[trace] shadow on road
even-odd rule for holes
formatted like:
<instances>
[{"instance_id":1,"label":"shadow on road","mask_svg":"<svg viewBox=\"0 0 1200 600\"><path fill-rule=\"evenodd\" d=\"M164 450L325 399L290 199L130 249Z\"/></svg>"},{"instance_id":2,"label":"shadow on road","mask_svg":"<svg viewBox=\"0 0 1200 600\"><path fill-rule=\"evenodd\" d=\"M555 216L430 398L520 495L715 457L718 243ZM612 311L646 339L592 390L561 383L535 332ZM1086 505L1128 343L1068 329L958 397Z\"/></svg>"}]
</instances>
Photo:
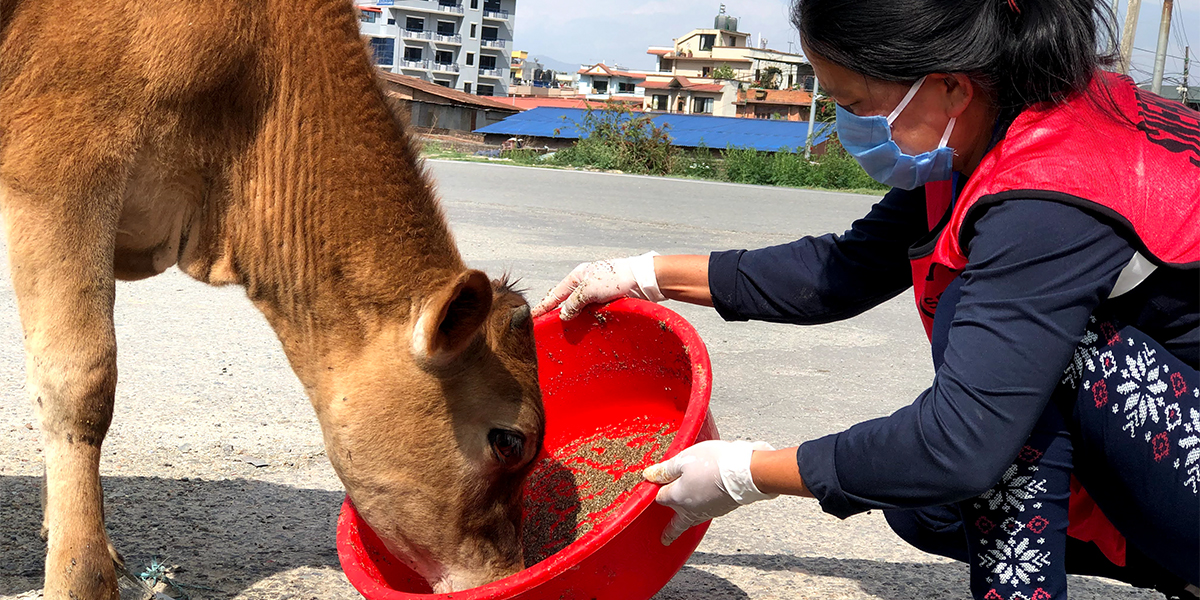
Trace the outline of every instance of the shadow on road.
<instances>
[{"instance_id":1,"label":"shadow on road","mask_svg":"<svg viewBox=\"0 0 1200 600\"><path fill-rule=\"evenodd\" d=\"M172 580L206 590L205 598L229 598L270 575L302 567L329 567L340 570L335 544L337 516L344 494L321 490L301 489L250 480L216 480L107 477L103 479L108 532L132 573L141 573L155 559L172 567ZM41 517L39 477L0 477L0 595L16 595L42 587L45 546L39 536Z\"/></svg>"}]
</instances>

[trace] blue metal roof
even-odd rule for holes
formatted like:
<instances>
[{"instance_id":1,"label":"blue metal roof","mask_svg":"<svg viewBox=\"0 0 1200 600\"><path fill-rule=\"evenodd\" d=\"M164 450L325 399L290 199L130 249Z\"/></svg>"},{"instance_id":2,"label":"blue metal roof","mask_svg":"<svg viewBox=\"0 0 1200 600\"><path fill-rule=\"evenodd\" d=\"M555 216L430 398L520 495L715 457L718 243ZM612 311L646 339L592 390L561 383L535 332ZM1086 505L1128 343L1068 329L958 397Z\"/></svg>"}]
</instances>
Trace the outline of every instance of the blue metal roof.
<instances>
[{"instance_id":1,"label":"blue metal roof","mask_svg":"<svg viewBox=\"0 0 1200 600\"><path fill-rule=\"evenodd\" d=\"M665 125L674 145L685 147L696 147L702 145L712 148L739 147L772 152L787 149L804 148L808 134L808 122L679 114L656 114L648 113L657 126ZM499 122L477 129L475 133L577 139L581 137L575 123L582 122L585 109L539 107L510 116ZM829 138L834 129L833 123L817 123L817 135L812 143L817 144Z\"/></svg>"}]
</instances>

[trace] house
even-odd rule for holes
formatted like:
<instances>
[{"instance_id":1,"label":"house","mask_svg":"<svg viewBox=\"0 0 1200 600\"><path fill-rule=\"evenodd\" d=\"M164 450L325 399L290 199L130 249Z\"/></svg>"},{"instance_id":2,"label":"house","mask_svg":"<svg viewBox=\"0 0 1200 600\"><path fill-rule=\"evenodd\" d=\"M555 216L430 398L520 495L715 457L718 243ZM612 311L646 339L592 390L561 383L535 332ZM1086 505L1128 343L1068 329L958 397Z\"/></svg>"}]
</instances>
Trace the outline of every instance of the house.
<instances>
[{"instance_id":1,"label":"house","mask_svg":"<svg viewBox=\"0 0 1200 600\"><path fill-rule=\"evenodd\" d=\"M508 96L509 78L516 0L355 0L360 16L360 31L368 39L377 66L390 72L414 77L461 92L486 96Z\"/></svg>"},{"instance_id":2,"label":"house","mask_svg":"<svg viewBox=\"0 0 1200 600\"><path fill-rule=\"evenodd\" d=\"M638 86L645 81L645 74L624 70L600 63L582 68L577 72L578 78L578 93L585 96L590 100L607 101L611 100L635 103L640 106L643 101L643 90Z\"/></svg>"},{"instance_id":3,"label":"house","mask_svg":"<svg viewBox=\"0 0 1200 600\"><path fill-rule=\"evenodd\" d=\"M667 47L653 46L647 52L657 58L658 71L646 75L646 110L727 116L757 117L756 109L738 109L739 91L749 88L789 90L795 88L812 89L813 75L812 65L801 55L766 48L764 39L756 49L751 43L750 34L738 31L738 20L726 14L723 7L714 20L712 29L694 29ZM785 109L780 103L789 95L778 95L773 100L775 106L770 114L804 112L800 106ZM708 101L712 100L712 110L706 112ZM742 101L757 104L742 97Z\"/></svg>"},{"instance_id":4,"label":"house","mask_svg":"<svg viewBox=\"0 0 1200 600\"><path fill-rule=\"evenodd\" d=\"M401 115L420 133L438 133L471 132L478 128L488 126L520 112L521 108L500 102L503 98L484 97L452 89L419 78L380 70L380 75L385 95L395 103Z\"/></svg>"},{"instance_id":5,"label":"house","mask_svg":"<svg viewBox=\"0 0 1200 600\"><path fill-rule=\"evenodd\" d=\"M1186 99L1183 98L1184 87L1180 85L1168 84L1164 82L1161 88L1161 97L1177 101L1182 101L1185 105L1194 110L1200 111L1200 86L1188 86ZM1141 88L1149 91L1151 86L1147 85Z\"/></svg>"},{"instance_id":6,"label":"house","mask_svg":"<svg viewBox=\"0 0 1200 600\"><path fill-rule=\"evenodd\" d=\"M737 116L747 118L774 119L792 121L808 121L813 98L811 92L800 90L783 90L756 88L751 88L739 91L735 104Z\"/></svg>"},{"instance_id":7,"label":"house","mask_svg":"<svg viewBox=\"0 0 1200 600\"><path fill-rule=\"evenodd\" d=\"M646 100L644 108L648 111L689 114L699 114L730 117L737 116L736 101L738 88L736 84L728 81L716 81L709 79L692 79L682 76L672 76L665 80L656 81L648 79L642 84Z\"/></svg>"}]
</instances>

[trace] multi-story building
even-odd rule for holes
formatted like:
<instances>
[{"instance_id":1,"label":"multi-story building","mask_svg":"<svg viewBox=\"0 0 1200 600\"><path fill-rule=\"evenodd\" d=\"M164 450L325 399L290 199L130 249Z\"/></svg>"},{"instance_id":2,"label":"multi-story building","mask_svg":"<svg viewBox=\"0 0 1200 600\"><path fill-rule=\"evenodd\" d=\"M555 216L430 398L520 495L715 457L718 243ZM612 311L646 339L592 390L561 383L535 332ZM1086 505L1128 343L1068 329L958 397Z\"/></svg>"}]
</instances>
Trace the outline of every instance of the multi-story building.
<instances>
[{"instance_id":1,"label":"multi-story building","mask_svg":"<svg viewBox=\"0 0 1200 600\"><path fill-rule=\"evenodd\" d=\"M578 94L585 95L588 100L606 101L610 100L636 103L639 107L643 104L644 94L644 88L640 86L644 83L647 74L610 67L602 63L584 67L577 72L578 78Z\"/></svg>"},{"instance_id":2,"label":"multi-story building","mask_svg":"<svg viewBox=\"0 0 1200 600\"><path fill-rule=\"evenodd\" d=\"M738 110L738 104L754 103L756 99L738 91L750 88L792 89L797 87L811 89L813 69L803 56L764 48L753 47L750 34L738 31L738 19L725 14L723 10L715 17L713 29L696 29L675 40L671 47L649 47L648 53L657 57L658 71L647 75L644 85L647 110L670 112L709 114L720 116L758 116L754 110ZM778 112L780 107L773 107L771 114Z\"/></svg>"},{"instance_id":3,"label":"multi-story building","mask_svg":"<svg viewBox=\"0 0 1200 600\"><path fill-rule=\"evenodd\" d=\"M483 96L508 96L516 0L356 0L360 14L360 30L369 40L376 64L387 71L417 77L445 87Z\"/></svg>"}]
</instances>

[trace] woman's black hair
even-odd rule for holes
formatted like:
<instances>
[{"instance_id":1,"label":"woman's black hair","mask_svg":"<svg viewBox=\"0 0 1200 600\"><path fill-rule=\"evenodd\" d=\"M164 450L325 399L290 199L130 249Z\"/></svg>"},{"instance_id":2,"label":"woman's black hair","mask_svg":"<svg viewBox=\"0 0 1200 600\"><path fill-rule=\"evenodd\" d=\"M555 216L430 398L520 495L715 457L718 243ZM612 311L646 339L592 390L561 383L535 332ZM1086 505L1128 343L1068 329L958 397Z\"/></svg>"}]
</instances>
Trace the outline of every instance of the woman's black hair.
<instances>
[{"instance_id":1,"label":"woman's black hair","mask_svg":"<svg viewBox=\"0 0 1200 600\"><path fill-rule=\"evenodd\" d=\"M964 73L993 97L1001 109L1017 109L1041 102L1061 100L1071 93L1085 91L1097 70L1115 62L1114 16L1106 0L795 0L791 18L808 48L831 62L867 76L888 81L911 82L929 73Z\"/></svg>"}]
</instances>

